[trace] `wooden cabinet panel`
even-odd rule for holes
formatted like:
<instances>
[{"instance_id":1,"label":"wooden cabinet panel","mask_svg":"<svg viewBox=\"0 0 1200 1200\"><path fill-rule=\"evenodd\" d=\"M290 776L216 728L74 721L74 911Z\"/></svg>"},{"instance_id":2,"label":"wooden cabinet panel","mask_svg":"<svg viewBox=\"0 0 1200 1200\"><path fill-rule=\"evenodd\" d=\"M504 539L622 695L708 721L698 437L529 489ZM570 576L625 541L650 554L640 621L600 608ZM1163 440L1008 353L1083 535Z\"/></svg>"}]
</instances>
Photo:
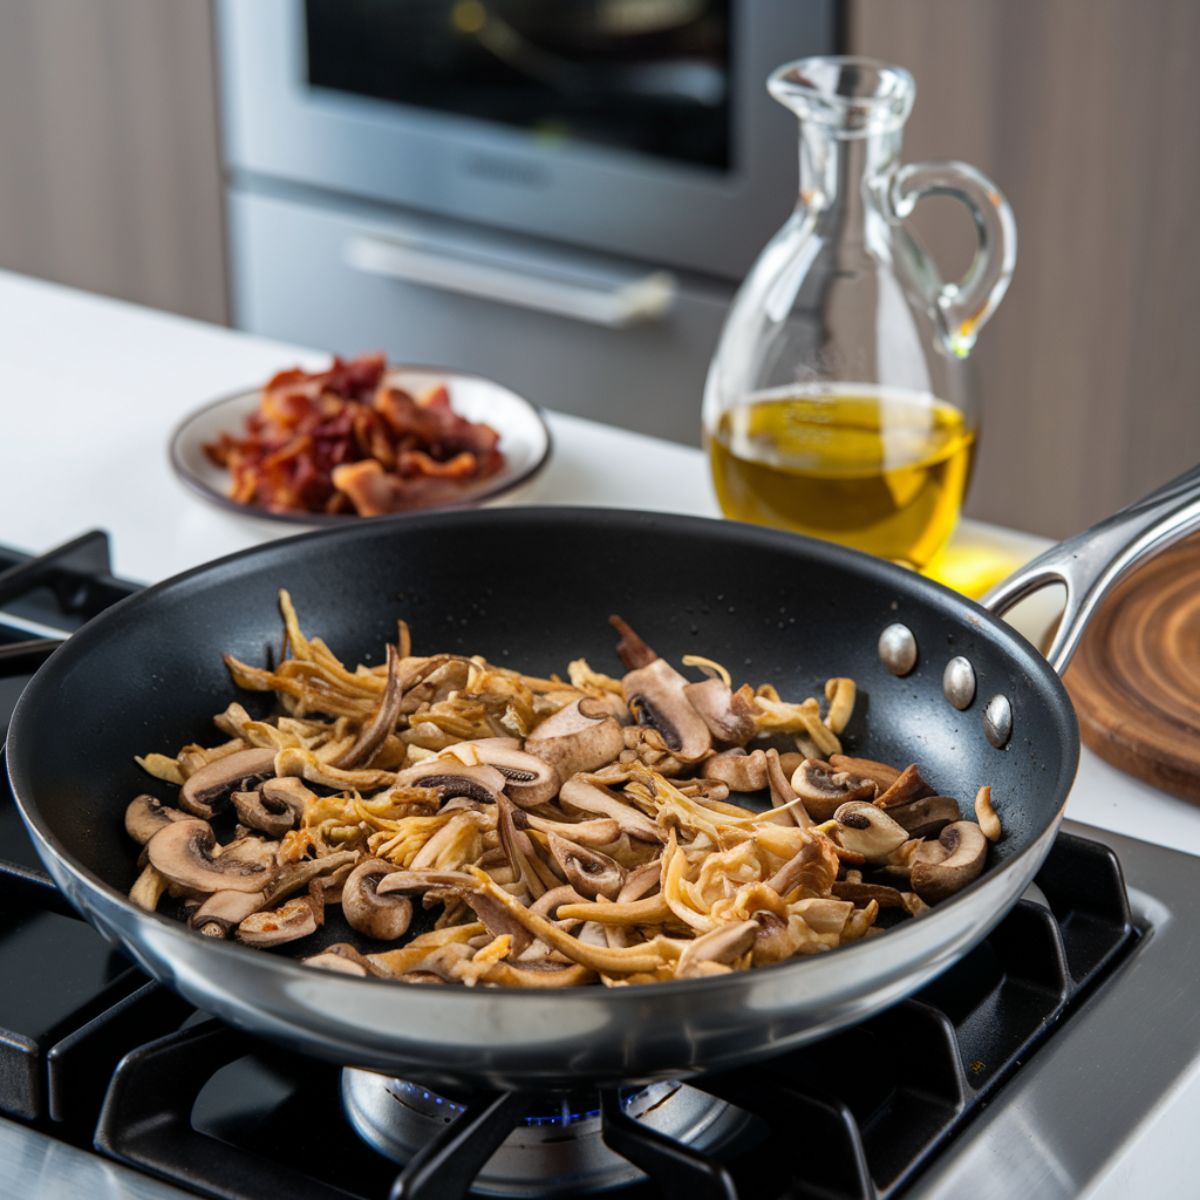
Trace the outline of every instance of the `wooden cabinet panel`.
<instances>
[{"instance_id":1,"label":"wooden cabinet panel","mask_svg":"<svg viewBox=\"0 0 1200 1200\"><path fill-rule=\"evenodd\" d=\"M904 150L907 158L963 158L990 173L1010 198L1019 226L1018 266L1008 296L981 338L976 358L984 411L980 456L968 510L970 514L1058 536L1075 531L1200 459L1200 399L1191 366L1200 323L1200 222L1194 198L1200 190L1199 100L1193 67L1200 36L1200 6L1192 0L1052 0L853 0L848 28L852 51L896 61L914 72L919 91ZM939 211L925 214L918 228L940 260L963 261L964 230Z\"/></svg>"},{"instance_id":2,"label":"wooden cabinet panel","mask_svg":"<svg viewBox=\"0 0 1200 1200\"><path fill-rule=\"evenodd\" d=\"M211 16L207 0L0 0L0 266L222 323L227 315Z\"/></svg>"}]
</instances>

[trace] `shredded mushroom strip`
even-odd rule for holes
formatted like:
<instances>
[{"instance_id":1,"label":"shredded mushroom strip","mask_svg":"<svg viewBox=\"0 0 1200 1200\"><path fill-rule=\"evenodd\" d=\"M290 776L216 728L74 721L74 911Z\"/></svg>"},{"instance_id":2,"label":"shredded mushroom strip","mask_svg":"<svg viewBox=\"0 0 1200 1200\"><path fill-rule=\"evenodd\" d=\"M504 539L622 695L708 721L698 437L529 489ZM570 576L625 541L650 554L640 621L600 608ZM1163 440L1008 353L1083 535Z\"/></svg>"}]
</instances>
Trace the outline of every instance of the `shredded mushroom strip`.
<instances>
[{"instance_id":1,"label":"shredded mushroom strip","mask_svg":"<svg viewBox=\"0 0 1200 1200\"><path fill-rule=\"evenodd\" d=\"M913 764L903 768L842 754L858 691L851 678L829 678L819 699L784 700L771 684L737 687L723 664L696 655L681 660L704 678L686 678L614 616L625 673L619 679L574 659L566 680L525 675L473 655L414 655L404 622L382 665L347 668L321 639L304 635L287 592L280 592L286 652L273 670L225 657L233 682L247 691L274 694L276 714L256 719L237 701L213 719L224 741L137 759L147 774L178 789L175 805L143 793L126 810L125 828L143 851L130 899L153 912L167 895L198 933L267 948L311 939L306 964L340 973L472 986L569 987L595 983L616 986L727 973L827 950L883 930L876 921L914 918L977 878L1001 829L985 785L975 801L978 824L963 819L957 800L937 794ZM359 944L316 937L337 907Z\"/></svg>"}]
</instances>

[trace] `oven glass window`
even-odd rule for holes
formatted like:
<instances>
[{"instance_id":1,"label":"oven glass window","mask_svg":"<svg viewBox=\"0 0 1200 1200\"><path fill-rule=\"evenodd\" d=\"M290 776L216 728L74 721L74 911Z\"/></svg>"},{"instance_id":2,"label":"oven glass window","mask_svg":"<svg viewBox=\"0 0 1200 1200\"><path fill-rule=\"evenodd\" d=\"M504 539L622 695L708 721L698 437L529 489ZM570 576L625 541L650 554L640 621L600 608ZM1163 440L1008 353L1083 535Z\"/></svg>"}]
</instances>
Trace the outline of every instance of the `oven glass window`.
<instances>
[{"instance_id":1,"label":"oven glass window","mask_svg":"<svg viewBox=\"0 0 1200 1200\"><path fill-rule=\"evenodd\" d=\"M542 142L579 141L723 171L730 168L731 0L306 0L307 70L309 85L514 126Z\"/></svg>"}]
</instances>

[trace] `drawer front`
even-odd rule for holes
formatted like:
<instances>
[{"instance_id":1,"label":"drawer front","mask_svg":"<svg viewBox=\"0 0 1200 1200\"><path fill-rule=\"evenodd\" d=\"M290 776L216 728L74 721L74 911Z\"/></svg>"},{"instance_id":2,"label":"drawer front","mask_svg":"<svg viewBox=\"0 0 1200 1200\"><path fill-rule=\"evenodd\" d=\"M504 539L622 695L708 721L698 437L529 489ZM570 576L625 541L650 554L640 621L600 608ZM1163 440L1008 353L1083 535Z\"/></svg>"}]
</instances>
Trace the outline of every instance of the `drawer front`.
<instances>
[{"instance_id":1,"label":"drawer front","mask_svg":"<svg viewBox=\"0 0 1200 1200\"><path fill-rule=\"evenodd\" d=\"M456 367L489 376L543 406L690 444L698 444L703 382L731 295L719 289L683 285L646 267L553 253L405 217L394 221L372 213L232 188L228 194L234 322L250 332L348 354L382 348L393 360Z\"/></svg>"}]
</instances>

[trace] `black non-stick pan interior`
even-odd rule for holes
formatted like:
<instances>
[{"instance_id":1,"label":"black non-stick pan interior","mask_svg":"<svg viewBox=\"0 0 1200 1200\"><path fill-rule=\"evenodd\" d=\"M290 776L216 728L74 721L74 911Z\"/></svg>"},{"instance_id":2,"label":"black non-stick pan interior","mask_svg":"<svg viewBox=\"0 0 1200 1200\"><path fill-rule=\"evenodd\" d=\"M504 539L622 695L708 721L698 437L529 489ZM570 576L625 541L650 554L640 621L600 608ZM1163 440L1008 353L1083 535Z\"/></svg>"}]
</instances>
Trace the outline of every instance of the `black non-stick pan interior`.
<instances>
[{"instance_id":1,"label":"black non-stick pan interior","mask_svg":"<svg viewBox=\"0 0 1200 1200\"><path fill-rule=\"evenodd\" d=\"M511 509L376 522L276 543L205 567L136 596L95 620L58 652L25 692L13 725L9 751L16 793L54 846L111 887L125 893L137 875L137 848L123 832L123 811L134 794L146 790L173 802L176 789L146 776L133 756L222 740L210 719L236 697L253 709L268 698L237 692L221 660L226 652L256 664L278 658L281 637L277 590L289 589L306 633L321 636L346 663L379 662L401 616L412 628L416 653L447 651L475 654L533 673L563 672L570 660L584 655L597 670L620 674L608 614L620 612L663 657L698 653L725 663L737 682L773 683L787 699L820 694L826 677L849 674L860 686L860 700L844 740L847 751L902 765L915 760L938 791L958 797L968 815L978 786L990 783L1007 834L995 851L1001 861L1023 850L1057 813L1074 769L1077 735L1064 691L1042 659L1020 639L954 594L900 569L828 545L729 523L599 510ZM899 620L914 630L920 651L918 666L906 679L892 677L879 662L877 643L882 628ZM978 699L965 713L952 708L941 695L944 663L957 653L968 656L978 674ZM1013 701L1014 735L1004 751L988 745L982 730L981 705L999 691Z\"/></svg>"}]
</instances>

